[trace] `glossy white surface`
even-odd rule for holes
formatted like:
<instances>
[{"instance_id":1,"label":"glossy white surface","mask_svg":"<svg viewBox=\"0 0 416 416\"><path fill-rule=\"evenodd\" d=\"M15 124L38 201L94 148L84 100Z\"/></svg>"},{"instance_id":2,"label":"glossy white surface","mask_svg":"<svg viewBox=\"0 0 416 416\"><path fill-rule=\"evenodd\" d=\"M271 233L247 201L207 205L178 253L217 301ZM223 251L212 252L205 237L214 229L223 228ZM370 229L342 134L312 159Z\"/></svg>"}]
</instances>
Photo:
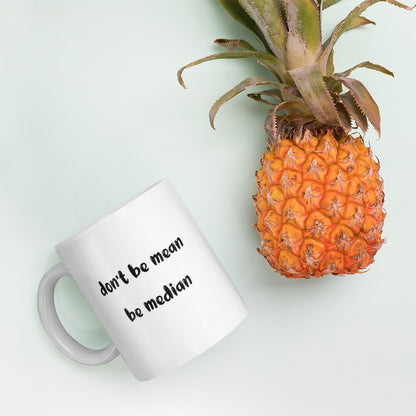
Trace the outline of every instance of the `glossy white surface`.
<instances>
[{"instance_id":1,"label":"glossy white surface","mask_svg":"<svg viewBox=\"0 0 416 416\"><path fill-rule=\"evenodd\" d=\"M69 357L79 363L94 365L107 363L116 357L115 347L138 380L145 381L161 376L205 352L231 332L246 317L247 311L243 301L172 184L167 178L158 182L128 202L57 245L56 250L62 262L48 270L42 278L38 291L38 310L43 326L51 339L59 349ZM57 315L54 299L54 289L58 278L66 276L72 277L112 341L109 346L97 351L87 348L70 337L63 327Z\"/></svg>"},{"instance_id":2,"label":"glossy white surface","mask_svg":"<svg viewBox=\"0 0 416 416\"><path fill-rule=\"evenodd\" d=\"M385 184L387 216L385 226L386 243L368 273L352 277L292 282L274 274L256 250L260 240L251 225L255 219L250 196L255 192L254 172L265 147L262 107L241 95L219 111L215 132L208 125L208 108L217 97L247 76L267 75L252 62L211 62L184 73L188 91L176 84L176 69L189 61L220 50L211 42L218 37L249 38L245 31L230 19L215 0L145 1L40 0L0 1L0 230L1 263L0 324L2 337L0 410L8 415L32 414L167 415L251 416L257 414L293 416L407 416L416 413L415 391L416 379L416 278L414 268L414 209L416 198L409 179L416 177L414 120L415 14L381 3L364 14L378 24L346 35L337 44L336 63L340 71L366 59L387 66L396 74L396 79L361 69L354 76L365 82L382 111L382 139L378 142L373 131L368 136L380 161ZM170 176L248 305L251 314L235 332L204 355L164 377L148 383L138 383L120 358L105 366L91 368L72 363L54 347L42 329L35 308L38 281L47 268L58 261L52 246L162 177ZM59 285L56 295L60 314L70 332L90 347L103 347L109 342L72 282L65 278ZM325 15L326 33L359 1L344 0Z\"/></svg>"}]
</instances>

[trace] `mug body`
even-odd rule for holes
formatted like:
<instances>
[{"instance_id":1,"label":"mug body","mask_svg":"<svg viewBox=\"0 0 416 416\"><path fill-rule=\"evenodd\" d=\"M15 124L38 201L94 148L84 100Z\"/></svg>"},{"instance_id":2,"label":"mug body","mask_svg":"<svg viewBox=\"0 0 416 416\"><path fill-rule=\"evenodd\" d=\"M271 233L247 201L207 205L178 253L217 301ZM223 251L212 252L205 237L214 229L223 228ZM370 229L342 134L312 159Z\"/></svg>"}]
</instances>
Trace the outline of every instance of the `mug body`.
<instances>
[{"instance_id":1,"label":"mug body","mask_svg":"<svg viewBox=\"0 0 416 416\"><path fill-rule=\"evenodd\" d=\"M166 372L193 358L219 341L243 320L247 312L243 301L171 183L166 179L159 182L120 208L112 212L87 228L57 245L56 250L134 375L140 380L148 380Z\"/></svg>"}]
</instances>

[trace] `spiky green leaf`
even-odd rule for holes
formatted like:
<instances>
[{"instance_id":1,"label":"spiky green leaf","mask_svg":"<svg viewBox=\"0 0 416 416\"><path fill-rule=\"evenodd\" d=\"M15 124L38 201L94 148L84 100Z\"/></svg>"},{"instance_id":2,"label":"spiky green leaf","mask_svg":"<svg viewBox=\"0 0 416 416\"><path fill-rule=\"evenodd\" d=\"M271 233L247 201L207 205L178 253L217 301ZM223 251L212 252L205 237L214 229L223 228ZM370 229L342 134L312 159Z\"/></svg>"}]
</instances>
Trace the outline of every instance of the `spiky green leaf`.
<instances>
[{"instance_id":1,"label":"spiky green leaf","mask_svg":"<svg viewBox=\"0 0 416 416\"><path fill-rule=\"evenodd\" d=\"M261 103L275 106L276 105L282 101L281 90L279 89L267 89L269 90L264 90L259 92L246 94L248 95L247 96L257 102ZM278 102L272 102L264 99L263 96L267 96L275 99Z\"/></svg>"},{"instance_id":2,"label":"spiky green leaf","mask_svg":"<svg viewBox=\"0 0 416 416\"><path fill-rule=\"evenodd\" d=\"M377 132L380 137L381 133L380 128L380 114L379 109L376 103L364 85L359 81L354 79L341 77L334 77L342 82L350 91L356 102L365 115L373 126Z\"/></svg>"},{"instance_id":3,"label":"spiky green leaf","mask_svg":"<svg viewBox=\"0 0 416 416\"><path fill-rule=\"evenodd\" d=\"M352 20L352 21L348 26L345 31L353 30L353 29L367 25L371 24L372 25L376 25L376 23L374 21L370 20L363 16L359 16Z\"/></svg>"},{"instance_id":4,"label":"spiky green leaf","mask_svg":"<svg viewBox=\"0 0 416 416\"><path fill-rule=\"evenodd\" d=\"M376 23L362 16L359 16L354 19L351 22L346 28L344 31L344 33L351 30L358 28L365 25L371 24L375 25ZM331 37L329 37L323 44L323 50L325 50L329 44ZM329 56L328 60L331 59L331 55L333 55L334 51L333 52L333 48L330 53L330 58ZM327 74L331 74L328 71Z\"/></svg>"},{"instance_id":5,"label":"spiky green leaf","mask_svg":"<svg viewBox=\"0 0 416 416\"><path fill-rule=\"evenodd\" d=\"M284 101L302 101L302 98L296 86L292 85L288 86L283 86L282 89L282 97Z\"/></svg>"},{"instance_id":6,"label":"spiky green leaf","mask_svg":"<svg viewBox=\"0 0 416 416\"><path fill-rule=\"evenodd\" d=\"M327 64L326 72L328 75L333 74L335 70L334 61L334 51L332 50L329 56Z\"/></svg>"},{"instance_id":7,"label":"spiky green leaf","mask_svg":"<svg viewBox=\"0 0 416 416\"><path fill-rule=\"evenodd\" d=\"M342 0L323 0L322 4L322 8L325 9L337 3Z\"/></svg>"},{"instance_id":8,"label":"spiky green leaf","mask_svg":"<svg viewBox=\"0 0 416 416\"><path fill-rule=\"evenodd\" d=\"M349 77L349 76L352 72L354 70L358 68L366 68L378 71L390 76L394 77L394 75L391 71L380 65L371 63L372 62L366 61L358 64L340 73L333 74L338 77Z\"/></svg>"},{"instance_id":9,"label":"spiky green leaf","mask_svg":"<svg viewBox=\"0 0 416 416\"><path fill-rule=\"evenodd\" d=\"M351 119L349 114L347 110L344 105L340 102L339 101L335 104L336 106L337 113L338 115L338 119L340 123L342 128L348 133L351 129Z\"/></svg>"},{"instance_id":10,"label":"spiky green leaf","mask_svg":"<svg viewBox=\"0 0 416 416\"><path fill-rule=\"evenodd\" d=\"M229 14L237 21L251 31L268 52L272 52L268 45L267 41L264 36L262 32L253 19L249 15L243 7L238 0L219 0L219 1Z\"/></svg>"},{"instance_id":11,"label":"spiky green leaf","mask_svg":"<svg viewBox=\"0 0 416 416\"><path fill-rule=\"evenodd\" d=\"M222 39L215 39L214 43L225 48L230 51L240 50L251 51L256 51L256 49L249 43L243 40L239 39L224 39L220 38Z\"/></svg>"},{"instance_id":12,"label":"spiky green leaf","mask_svg":"<svg viewBox=\"0 0 416 416\"><path fill-rule=\"evenodd\" d=\"M182 76L184 70L193 66L213 60L222 59L237 59L248 58L255 59L264 66L265 66L280 82L283 76L283 71L281 63L272 55L265 52L255 51L232 51L228 52L224 52L212 55L199 59L188 64L179 69L177 73L178 82L186 89Z\"/></svg>"},{"instance_id":13,"label":"spiky green leaf","mask_svg":"<svg viewBox=\"0 0 416 416\"><path fill-rule=\"evenodd\" d=\"M359 16L353 20L348 26L345 30L345 32L348 31L355 29L362 26L370 24L375 24L376 23L362 16ZM327 63L326 73L327 75L331 75L333 74L335 70L334 63L334 50L332 49L329 55ZM326 40L323 45L323 49L324 49L328 46L330 39L330 38Z\"/></svg>"},{"instance_id":14,"label":"spiky green leaf","mask_svg":"<svg viewBox=\"0 0 416 416\"><path fill-rule=\"evenodd\" d=\"M367 117L363 113L350 92L347 92L339 96L342 101L352 120L354 120L359 128L360 128L364 136L367 130L368 126Z\"/></svg>"},{"instance_id":15,"label":"spiky green leaf","mask_svg":"<svg viewBox=\"0 0 416 416\"><path fill-rule=\"evenodd\" d=\"M261 29L268 46L276 57L283 63L285 59L287 31L285 21L280 8L274 1L266 0L239 0L239 2L243 8L255 23L257 27Z\"/></svg>"},{"instance_id":16,"label":"spiky green leaf","mask_svg":"<svg viewBox=\"0 0 416 416\"><path fill-rule=\"evenodd\" d=\"M221 106L234 97L245 90L252 87L259 85L267 85L267 84L280 86L280 84L273 81L270 81L260 77L250 77L252 78L247 78L242 81L233 88L219 98L210 109L209 116L211 126L215 129L214 124L214 120L217 113Z\"/></svg>"},{"instance_id":17,"label":"spiky green leaf","mask_svg":"<svg viewBox=\"0 0 416 416\"><path fill-rule=\"evenodd\" d=\"M288 36L286 46L286 66L288 70L303 66L307 66L316 62L321 54L321 42L320 13L319 4L314 0L282 0L285 5L287 13Z\"/></svg>"},{"instance_id":18,"label":"spiky green leaf","mask_svg":"<svg viewBox=\"0 0 416 416\"><path fill-rule=\"evenodd\" d=\"M295 101L287 101L283 102L276 107L276 112L282 112L286 114L291 114L291 113L304 116L305 117L309 117L313 116L312 112L308 105L303 101L299 101L297 100Z\"/></svg>"},{"instance_id":19,"label":"spiky green leaf","mask_svg":"<svg viewBox=\"0 0 416 416\"><path fill-rule=\"evenodd\" d=\"M335 125L339 124L335 106L331 96L328 91L320 71L317 64L313 64L311 65L290 70L289 73L292 77L302 97L313 113L318 121L328 125Z\"/></svg>"},{"instance_id":20,"label":"spiky green leaf","mask_svg":"<svg viewBox=\"0 0 416 416\"><path fill-rule=\"evenodd\" d=\"M339 94L342 92L343 88L342 84L339 80L335 79L331 76L324 76L323 78L326 84L327 88L330 92L332 94Z\"/></svg>"},{"instance_id":21,"label":"spiky green leaf","mask_svg":"<svg viewBox=\"0 0 416 416\"><path fill-rule=\"evenodd\" d=\"M367 8L376 3L383 1L394 5L407 10L412 10L414 6L410 7L399 2L395 0L366 0L356 7L348 14L346 18L341 21L334 29L332 33L328 43L323 52L319 61L319 67L323 74L326 74L327 63L330 54L335 44L340 37L344 32L350 28L354 20L362 14Z\"/></svg>"}]
</instances>

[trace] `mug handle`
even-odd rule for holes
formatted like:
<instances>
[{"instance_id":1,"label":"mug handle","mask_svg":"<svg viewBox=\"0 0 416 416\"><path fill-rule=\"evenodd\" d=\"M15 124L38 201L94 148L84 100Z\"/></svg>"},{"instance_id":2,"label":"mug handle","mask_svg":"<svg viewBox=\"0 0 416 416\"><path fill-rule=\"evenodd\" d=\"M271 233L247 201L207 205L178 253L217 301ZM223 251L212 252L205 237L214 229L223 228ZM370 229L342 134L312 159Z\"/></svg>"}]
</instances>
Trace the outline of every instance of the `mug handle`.
<instances>
[{"instance_id":1,"label":"mug handle","mask_svg":"<svg viewBox=\"0 0 416 416\"><path fill-rule=\"evenodd\" d=\"M45 330L51 340L63 353L76 362L87 365L98 365L107 363L111 361L119 355L119 353L112 341L107 347L99 350L90 349L77 342L64 328L60 321L56 311L54 300L54 292L57 282L63 277L67 276L72 277L71 274L62 263L58 263L47 271L41 279L38 290L37 302L40 319Z\"/></svg>"}]
</instances>

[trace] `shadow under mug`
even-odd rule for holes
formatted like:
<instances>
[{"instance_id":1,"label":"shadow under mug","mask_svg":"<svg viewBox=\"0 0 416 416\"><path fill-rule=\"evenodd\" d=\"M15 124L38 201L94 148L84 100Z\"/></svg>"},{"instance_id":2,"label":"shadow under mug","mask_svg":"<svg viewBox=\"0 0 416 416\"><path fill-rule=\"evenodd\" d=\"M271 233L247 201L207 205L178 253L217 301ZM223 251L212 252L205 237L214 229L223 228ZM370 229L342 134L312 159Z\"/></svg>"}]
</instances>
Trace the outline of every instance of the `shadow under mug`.
<instances>
[{"instance_id":1,"label":"shadow under mug","mask_svg":"<svg viewBox=\"0 0 416 416\"><path fill-rule=\"evenodd\" d=\"M136 378L140 380L150 380L190 360L212 346L228 334L243 320L247 313L245 305L211 248L169 180L164 179L146 190L130 201L54 247L62 261L46 272L40 283L38 291L38 308L41 321L49 337L62 352L72 359L82 364L97 365L109 362L120 354ZM63 327L57 315L54 302L54 291L56 283L64 276L72 277L89 303L111 339L110 345L100 350L92 350L80 344L69 335Z\"/></svg>"}]
</instances>

